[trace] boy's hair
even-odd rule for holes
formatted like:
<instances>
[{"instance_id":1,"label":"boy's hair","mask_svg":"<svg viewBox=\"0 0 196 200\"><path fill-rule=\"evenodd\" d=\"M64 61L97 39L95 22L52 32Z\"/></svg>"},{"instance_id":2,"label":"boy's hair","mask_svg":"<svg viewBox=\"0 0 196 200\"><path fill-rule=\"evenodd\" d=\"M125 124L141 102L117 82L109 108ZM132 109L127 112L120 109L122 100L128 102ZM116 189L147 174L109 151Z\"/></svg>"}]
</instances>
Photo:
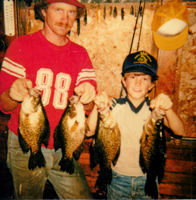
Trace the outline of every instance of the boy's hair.
<instances>
[{"instance_id":1,"label":"boy's hair","mask_svg":"<svg viewBox=\"0 0 196 200\"><path fill-rule=\"evenodd\" d=\"M123 64L122 75L123 77L125 73L134 72L142 72L142 73L150 75L152 77L152 81L154 81L158 79L157 71L158 63L157 65L157 60L152 56L146 52L144 51L140 51L128 55L125 60Z\"/></svg>"},{"instance_id":2,"label":"boy's hair","mask_svg":"<svg viewBox=\"0 0 196 200\"><path fill-rule=\"evenodd\" d=\"M151 81L152 83L156 81L158 79L156 77L149 75L151 74L146 74L150 76L151 76ZM143 75L146 73L136 72L133 74L137 76ZM125 81L126 79L129 75L129 73L132 73L130 72L128 73L125 73L124 76Z\"/></svg>"},{"instance_id":3,"label":"boy's hair","mask_svg":"<svg viewBox=\"0 0 196 200\"><path fill-rule=\"evenodd\" d=\"M35 19L39 19L44 22L45 20L44 16L42 14L41 10L43 10L47 11L48 7L48 6L51 4L46 1L48 0L41 0L36 2L34 7L35 15ZM86 8L77 7L77 18L79 18L84 15L85 9Z\"/></svg>"}]
</instances>

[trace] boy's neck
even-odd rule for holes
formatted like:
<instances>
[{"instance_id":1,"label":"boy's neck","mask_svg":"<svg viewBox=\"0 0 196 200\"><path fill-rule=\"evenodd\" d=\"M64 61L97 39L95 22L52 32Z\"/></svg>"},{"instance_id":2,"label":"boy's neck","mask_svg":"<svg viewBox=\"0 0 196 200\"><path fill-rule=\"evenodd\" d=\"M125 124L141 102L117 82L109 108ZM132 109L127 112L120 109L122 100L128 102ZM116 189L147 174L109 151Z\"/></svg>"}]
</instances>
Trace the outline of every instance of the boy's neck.
<instances>
[{"instance_id":1,"label":"boy's neck","mask_svg":"<svg viewBox=\"0 0 196 200\"><path fill-rule=\"evenodd\" d=\"M137 108L139 105L140 107L140 105L145 99L145 97L141 99L134 99L129 96L128 97L129 101L132 103L135 108Z\"/></svg>"}]
</instances>

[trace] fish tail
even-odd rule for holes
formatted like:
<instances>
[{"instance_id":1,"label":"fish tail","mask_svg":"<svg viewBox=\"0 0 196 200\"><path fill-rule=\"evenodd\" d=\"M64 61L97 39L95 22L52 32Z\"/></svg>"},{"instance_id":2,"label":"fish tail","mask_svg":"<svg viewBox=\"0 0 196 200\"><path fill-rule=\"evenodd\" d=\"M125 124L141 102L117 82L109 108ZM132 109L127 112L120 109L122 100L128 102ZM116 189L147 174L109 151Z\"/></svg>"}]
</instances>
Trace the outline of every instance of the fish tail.
<instances>
[{"instance_id":1,"label":"fish tail","mask_svg":"<svg viewBox=\"0 0 196 200\"><path fill-rule=\"evenodd\" d=\"M158 191L156 181L153 177L153 179L151 178L147 178L145 186L145 190L146 194L152 198L153 199L157 199L158 197Z\"/></svg>"},{"instance_id":2,"label":"fish tail","mask_svg":"<svg viewBox=\"0 0 196 200\"><path fill-rule=\"evenodd\" d=\"M42 168L40 167L45 167L45 159L41 151L39 151L35 154L31 153L29 160L29 166L28 166L30 170L33 170L37 167Z\"/></svg>"},{"instance_id":3,"label":"fish tail","mask_svg":"<svg viewBox=\"0 0 196 200\"><path fill-rule=\"evenodd\" d=\"M112 170L110 166L110 168L104 167L106 168L102 168L99 172L99 175L96 182L95 187L98 187L99 189L99 191L105 192L107 189L107 184L111 184L112 178Z\"/></svg>"},{"instance_id":4,"label":"fish tail","mask_svg":"<svg viewBox=\"0 0 196 200\"><path fill-rule=\"evenodd\" d=\"M73 157L72 159L66 158L65 159L61 159L61 162L60 160L59 164L61 167L60 171L61 169L61 171L65 171L70 174L73 174L75 169L74 164Z\"/></svg>"}]
</instances>

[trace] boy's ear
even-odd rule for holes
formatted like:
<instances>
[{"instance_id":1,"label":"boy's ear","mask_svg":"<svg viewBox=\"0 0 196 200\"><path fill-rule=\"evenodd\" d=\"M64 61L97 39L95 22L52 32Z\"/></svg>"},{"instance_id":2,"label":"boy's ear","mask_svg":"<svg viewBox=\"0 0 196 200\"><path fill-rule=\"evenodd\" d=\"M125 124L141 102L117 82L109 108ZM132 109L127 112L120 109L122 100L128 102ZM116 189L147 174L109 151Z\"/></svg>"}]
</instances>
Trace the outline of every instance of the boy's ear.
<instances>
[{"instance_id":1,"label":"boy's ear","mask_svg":"<svg viewBox=\"0 0 196 200\"><path fill-rule=\"evenodd\" d=\"M151 86L150 85L148 90L149 92L155 87L155 83L152 83Z\"/></svg>"},{"instance_id":2,"label":"boy's ear","mask_svg":"<svg viewBox=\"0 0 196 200\"><path fill-rule=\"evenodd\" d=\"M122 77L121 81L124 87L126 86L125 77Z\"/></svg>"}]
</instances>

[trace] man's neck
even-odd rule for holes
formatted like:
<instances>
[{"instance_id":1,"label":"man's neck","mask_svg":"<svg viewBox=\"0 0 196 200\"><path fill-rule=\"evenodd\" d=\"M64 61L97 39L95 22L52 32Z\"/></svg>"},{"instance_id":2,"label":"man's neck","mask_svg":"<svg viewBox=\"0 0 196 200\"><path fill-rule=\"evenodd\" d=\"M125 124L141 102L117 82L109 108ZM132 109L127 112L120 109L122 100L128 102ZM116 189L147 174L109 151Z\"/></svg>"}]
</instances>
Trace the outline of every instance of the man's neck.
<instances>
[{"instance_id":1,"label":"man's neck","mask_svg":"<svg viewBox=\"0 0 196 200\"><path fill-rule=\"evenodd\" d=\"M68 40L66 37L67 36L60 36L54 33L47 33L43 28L42 33L47 40L53 44L59 46L63 46L67 44Z\"/></svg>"}]
</instances>

